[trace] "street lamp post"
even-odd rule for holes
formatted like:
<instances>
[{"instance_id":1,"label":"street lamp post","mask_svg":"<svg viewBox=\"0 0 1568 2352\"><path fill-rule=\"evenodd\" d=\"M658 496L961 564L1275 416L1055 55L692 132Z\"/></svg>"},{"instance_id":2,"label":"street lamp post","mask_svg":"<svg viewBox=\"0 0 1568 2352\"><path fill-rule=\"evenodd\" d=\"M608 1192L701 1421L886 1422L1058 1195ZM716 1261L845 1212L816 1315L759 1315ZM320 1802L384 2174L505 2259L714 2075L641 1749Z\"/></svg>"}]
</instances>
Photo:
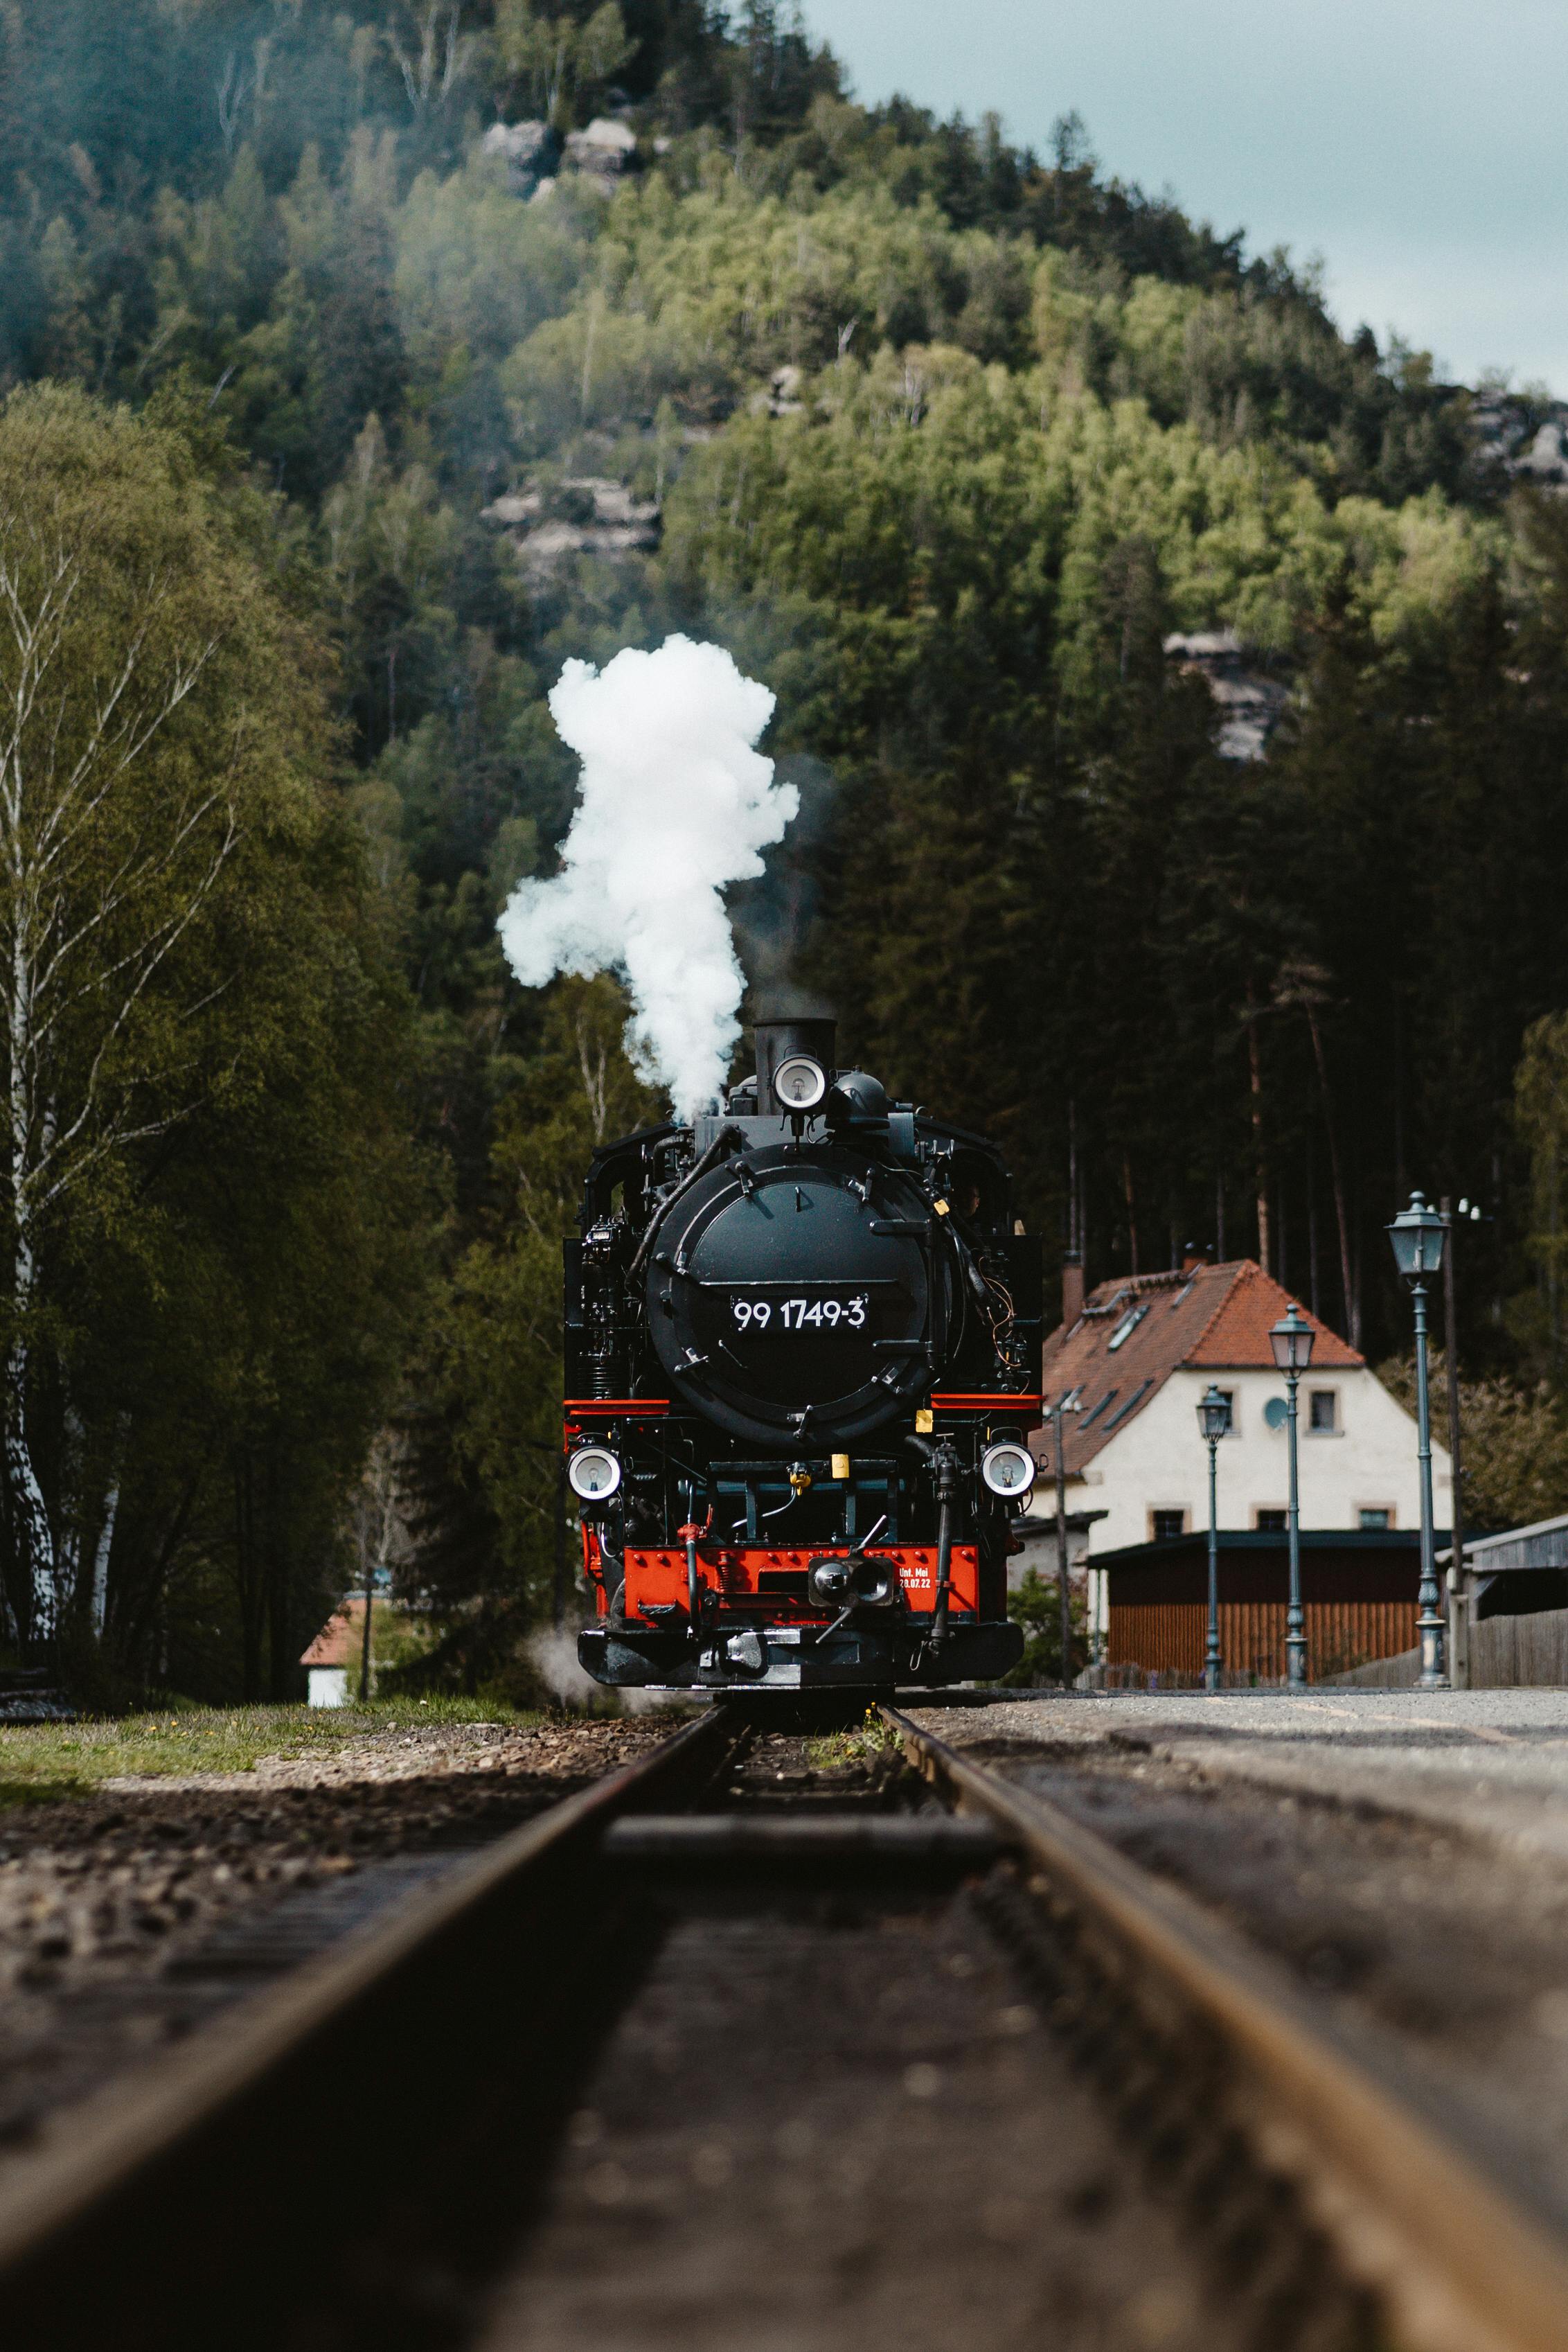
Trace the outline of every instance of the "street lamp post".
<instances>
[{"instance_id":1,"label":"street lamp post","mask_svg":"<svg viewBox=\"0 0 1568 2352\"><path fill-rule=\"evenodd\" d=\"M1201 1433L1208 1447L1207 1630L1204 1674L1204 1688L1211 1694L1219 1690L1222 1665L1218 1624L1217 1477L1217 1445L1231 1427L1230 1399L1211 1383L1197 1407Z\"/></svg>"},{"instance_id":2,"label":"street lamp post","mask_svg":"<svg viewBox=\"0 0 1568 2352\"><path fill-rule=\"evenodd\" d=\"M1440 1608L1436 1568L1427 1366L1427 1291L1428 1283L1441 1271L1448 1232L1445 1220L1417 1191L1387 1229L1399 1271L1410 1289L1414 1307L1421 1532L1418 1631L1422 1655L1418 1687L1431 1689L1449 1687L1445 1666L1445 1622Z\"/></svg>"},{"instance_id":3,"label":"street lamp post","mask_svg":"<svg viewBox=\"0 0 1568 2352\"><path fill-rule=\"evenodd\" d=\"M1447 1194L1438 1203L1448 1237L1443 1266L1448 1437L1451 1467L1450 1567L1448 1581L1447 1667L1453 1687L1469 1687L1469 1643L1465 1585L1460 1414L1457 1334L1455 1215ZM1469 1202L1460 1200L1458 1216L1469 1216Z\"/></svg>"},{"instance_id":4,"label":"street lamp post","mask_svg":"<svg viewBox=\"0 0 1568 2352\"><path fill-rule=\"evenodd\" d=\"M1300 1375L1309 1367L1316 1331L1296 1303L1291 1303L1284 1317L1270 1328L1270 1336L1276 1366L1285 1376L1287 1381L1289 1596L1287 1624L1287 1683L1293 1688L1306 1684L1306 1640L1301 1587L1299 1496L1298 1391Z\"/></svg>"},{"instance_id":5,"label":"street lamp post","mask_svg":"<svg viewBox=\"0 0 1568 2352\"><path fill-rule=\"evenodd\" d=\"M1060 1636L1061 1655L1061 1685L1064 1690L1071 1686L1071 1650L1070 1569L1066 1517L1066 1475L1063 1413L1078 1410L1076 1404L1070 1401L1071 1391L1057 1401L1049 1416L1054 1423L1054 1454L1057 1513L1056 1530Z\"/></svg>"}]
</instances>

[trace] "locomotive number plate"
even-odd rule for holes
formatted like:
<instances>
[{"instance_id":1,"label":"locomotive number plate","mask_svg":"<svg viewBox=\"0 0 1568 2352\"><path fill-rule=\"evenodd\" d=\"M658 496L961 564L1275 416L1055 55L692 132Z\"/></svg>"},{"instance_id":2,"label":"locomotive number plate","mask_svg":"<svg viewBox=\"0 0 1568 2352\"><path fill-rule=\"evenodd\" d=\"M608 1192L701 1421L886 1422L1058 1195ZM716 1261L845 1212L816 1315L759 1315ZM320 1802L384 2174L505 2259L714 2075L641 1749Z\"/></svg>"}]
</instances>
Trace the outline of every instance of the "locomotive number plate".
<instances>
[{"instance_id":1,"label":"locomotive number plate","mask_svg":"<svg viewBox=\"0 0 1568 2352\"><path fill-rule=\"evenodd\" d=\"M859 1331L866 1324L868 1298L864 1293L843 1298L831 1297L810 1299L804 1297L788 1297L775 1300L736 1296L731 1298L731 1310L737 1330L762 1331L771 1327L786 1331L843 1328Z\"/></svg>"}]
</instances>

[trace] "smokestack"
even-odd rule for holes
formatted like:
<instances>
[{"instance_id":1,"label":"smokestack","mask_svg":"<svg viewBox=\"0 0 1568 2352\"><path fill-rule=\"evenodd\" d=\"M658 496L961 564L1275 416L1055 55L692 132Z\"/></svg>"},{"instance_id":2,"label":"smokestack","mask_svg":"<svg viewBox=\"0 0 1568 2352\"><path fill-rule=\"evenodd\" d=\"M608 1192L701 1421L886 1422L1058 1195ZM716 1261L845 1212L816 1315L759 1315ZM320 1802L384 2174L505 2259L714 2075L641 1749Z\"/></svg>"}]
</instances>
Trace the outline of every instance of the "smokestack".
<instances>
[{"instance_id":1,"label":"smokestack","mask_svg":"<svg viewBox=\"0 0 1568 2352\"><path fill-rule=\"evenodd\" d=\"M1061 1308L1063 1328L1071 1328L1082 1317L1084 1301L1084 1275L1082 1255L1075 1250L1063 1255L1061 1273Z\"/></svg>"},{"instance_id":2,"label":"smokestack","mask_svg":"<svg viewBox=\"0 0 1568 2352\"><path fill-rule=\"evenodd\" d=\"M599 672L583 660L568 660L548 702L559 736L581 761L577 803L557 877L519 882L498 922L502 946L518 981L540 988L558 971L620 971L634 1006L627 1045L641 1073L667 1086L677 1118L685 1119L720 1091L738 1037L743 985L723 888L764 875L763 850L779 841L800 805L795 786L774 782L773 761L753 749L775 707L772 692L741 674L727 651L674 635L653 652L624 647Z\"/></svg>"},{"instance_id":3,"label":"smokestack","mask_svg":"<svg viewBox=\"0 0 1568 2352\"><path fill-rule=\"evenodd\" d=\"M758 1113L764 1116L779 1115L781 1108L773 1095L772 1074L780 1063L795 1055L809 1055L821 1066L831 1081L835 1072L836 1023L831 1018L762 1019L755 1024Z\"/></svg>"}]
</instances>

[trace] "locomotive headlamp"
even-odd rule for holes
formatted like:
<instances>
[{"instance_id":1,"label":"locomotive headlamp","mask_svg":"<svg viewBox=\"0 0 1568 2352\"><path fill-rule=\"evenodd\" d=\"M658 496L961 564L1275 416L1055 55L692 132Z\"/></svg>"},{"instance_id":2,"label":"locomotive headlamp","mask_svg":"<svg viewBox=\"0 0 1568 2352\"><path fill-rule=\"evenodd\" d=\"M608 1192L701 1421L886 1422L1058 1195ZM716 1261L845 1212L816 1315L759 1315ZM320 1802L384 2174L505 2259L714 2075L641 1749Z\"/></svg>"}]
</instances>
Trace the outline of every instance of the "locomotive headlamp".
<instances>
[{"instance_id":1,"label":"locomotive headlamp","mask_svg":"<svg viewBox=\"0 0 1568 2352\"><path fill-rule=\"evenodd\" d=\"M772 1072L772 1086L775 1096L788 1112L803 1113L814 1109L824 1100L827 1090L826 1074L821 1065L810 1055L798 1055L783 1059Z\"/></svg>"},{"instance_id":2,"label":"locomotive headlamp","mask_svg":"<svg viewBox=\"0 0 1568 2352\"><path fill-rule=\"evenodd\" d=\"M1011 1441L992 1444L983 1455L980 1466L982 1479L990 1491L1005 1499L1013 1500L1026 1497L1033 1486L1036 1474L1036 1463L1029 1449L1020 1444Z\"/></svg>"},{"instance_id":3,"label":"locomotive headlamp","mask_svg":"<svg viewBox=\"0 0 1568 2352\"><path fill-rule=\"evenodd\" d=\"M618 1490L622 1482L622 1465L614 1454L602 1446L588 1445L580 1448L570 1456L567 1467L568 1481L574 1493L585 1503L601 1503L610 1499Z\"/></svg>"}]
</instances>

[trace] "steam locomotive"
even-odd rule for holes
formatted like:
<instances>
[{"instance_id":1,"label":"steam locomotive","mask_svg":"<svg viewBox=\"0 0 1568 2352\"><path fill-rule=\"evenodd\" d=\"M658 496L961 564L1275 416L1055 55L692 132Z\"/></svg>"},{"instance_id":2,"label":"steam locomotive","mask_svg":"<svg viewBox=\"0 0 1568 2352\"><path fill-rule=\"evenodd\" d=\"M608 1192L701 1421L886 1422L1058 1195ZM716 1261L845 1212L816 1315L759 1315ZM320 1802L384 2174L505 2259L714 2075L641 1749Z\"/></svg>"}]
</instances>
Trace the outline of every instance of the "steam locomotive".
<instances>
[{"instance_id":1,"label":"steam locomotive","mask_svg":"<svg viewBox=\"0 0 1568 2352\"><path fill-rule=\"evenodd\" d=\"M1040 1254L1013 1218L1007 1169L987 1140L889 1098L873 1076L835 1069L832 1023L769 1021L757 1025L757 1072L706 1115L631 1136L597 1151L586 1178L580 1238L566 1242L566 1475L581 1510L584 1568L595 1612L578 1645L586 1671L608 1685L852 1692L996 1677L1021 1656L1022 1632L1006 1620L1007 1559L1035 1475L1027 1433L1040 1423Z\"/></svg>"}]
</instances>

